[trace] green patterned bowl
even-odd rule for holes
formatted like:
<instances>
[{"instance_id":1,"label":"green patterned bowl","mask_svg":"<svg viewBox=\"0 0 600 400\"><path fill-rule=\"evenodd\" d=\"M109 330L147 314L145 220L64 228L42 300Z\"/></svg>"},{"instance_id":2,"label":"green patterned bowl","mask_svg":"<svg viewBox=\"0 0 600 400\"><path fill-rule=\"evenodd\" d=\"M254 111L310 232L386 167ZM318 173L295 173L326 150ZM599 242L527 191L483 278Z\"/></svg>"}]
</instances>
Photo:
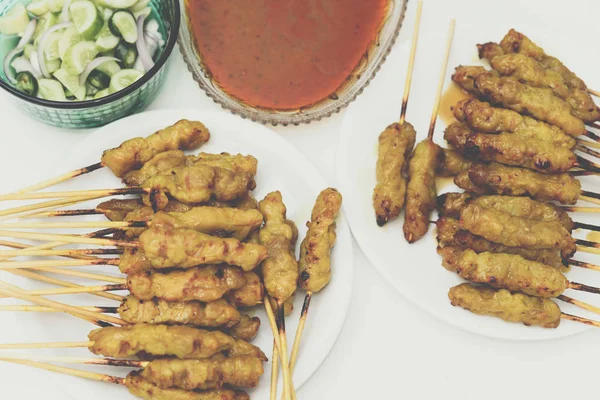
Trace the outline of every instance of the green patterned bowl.
<instances>
[{"instance_id":1,"label":"green patterned bowl","mask_svg":"<svg viewBox=\"0 0 600 400\"><path fill-rule=\"evenodd\" d=\"M165 79L167 68L167 61L175 46L177 39L181 17L180 12L179 0L151 0L152 13L151 17L159 21L161 32L166 42L156 60L155 66L141 78L123 90L99 99L85 101L65 102L50 101L29 96L15 89L6 79L4 72L0 69L0 87L10 93L17 104L26 114L35 119L50 125L69 128L87 128L100 126L142 110L154 100L163 84ZM0 60L3 60L6 55L16 44L19 38L0 35ZM2 15L16 3L20 0L0 0L0 15Z\"/></svg>"}]
</instances>

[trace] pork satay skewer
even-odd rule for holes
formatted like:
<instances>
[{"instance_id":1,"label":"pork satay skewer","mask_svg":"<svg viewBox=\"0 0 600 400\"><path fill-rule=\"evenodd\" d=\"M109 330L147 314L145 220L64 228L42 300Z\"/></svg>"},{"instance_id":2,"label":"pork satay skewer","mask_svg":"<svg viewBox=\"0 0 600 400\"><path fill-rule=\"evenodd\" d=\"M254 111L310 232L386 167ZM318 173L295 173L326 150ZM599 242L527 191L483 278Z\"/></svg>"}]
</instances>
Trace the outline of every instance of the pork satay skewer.
<instances>
[{"instance_id":1,"label":"pork satay skewer","mask_svg":"<svg viewBox=\"0 0 600 400\"><path fill-rule=\"evenodd\" d=\"M458 273L464 279L476 283L481 283L497 288L506 289L512 292L518 291L535 297L556 297L563 294L565 290L570 289L596 294L600 294L600 289L576 282L571 282L558 270L550 266L534 261L527 260L518 255L486 252L477 254L473 250L446 247L437 249L443 260L443 266L450 271Z\"/></svg>"},{"instance_id":2,"label":"pork satay skewer","mask_svg":"<svg viewBox=\"0 0 600 400\"><path fill-rule=\"evenodd\" d=\"M202 360L188 360L166 359L147 361L114 359L110 358L87 358L51 356L46 357L34 355L24 356L16 356L12 355L8 357L0 357L4 361L37 360L72 364L95 365L100 365L142 369L136 372L143 378L163 389L174 387L185 390L208 390L221 389L224 385L245 388L253 388L258 385L258 381L264 372L262 361L256 357L250 356L235 356L228 358L217 358Z\"/></svg>"},{"instance_id":3,"label":"pork satay skewer","mask_svg":"<svg viewBox=\"0 0 600 400\"><path fill-rule=\"evenodd\" d=\"M418 4L409 60L402 101L400 121L389 126L381 133L378 139L378 157L376 169L377 184L373 194L373 203L376 215L377 224L382 227L389 221L397 218L405 203L406 191L406 180L404 176L407 168L407 160L414 146L416 135L414 128L410 123L406 122L406 114L410 92L415 59L417 47L422 10L422 0Z\"/></svg>"},{"instance_id":4,"label":"pork satay skewer","mask_svg":"<svg viewBox=\"0 0 600 400\"><path fill-rule=\"evenodd\" d=\"M122 378L113 376L74 369L41 362L25 360L20 360L12 358L2 358L3 361L37 368L82 378L126 386L132 395L147 400L153 400L160 399L164 400L173 398L189 400L211 400L217 398L221 400L249 400L249 396L243 392L226 389L220 390L211 390L203 392L196 392L188 391L176 388L163 389L142 378L138 373L131 373L126 378Z\"/></svg>"},{"instance_id":5,"label":"pork satay skewer","mask_svg":"<svg viewBox=\"0 0 600 400\"><path fill-rule=\"evenodd\" d=\"M296 397L289 365L287 347L287 337L285 327L285 311L284 302L294 294L297 288L298 273L298 263L295 257L295 238L294 231L286 221L286 209L280 191L268 193L259 203L259 209L263 216L265 223L259 232L259 243L266 247L268 255L262 264L262 273L265 289L270 298L274 299L277 305L277 315L276 319L278 331L273 334L279 336L278 350L283 373L284 387L284 399L292 400Z\"/></svg>"},{"instance_id":6,"label":"pork satay skewer","mask_svg":"<svg viewBox=\"0 0 600 400\"><path fill-rule=\"evenodd\" d=\"M88 341L80 342L6 344L0 345L0 350L11 349L72 348L88 348L92 353L113 358L126 358L135 356L142 352L156 357L169 356L183 360L188 359L206 359L221 354L231 357L245 355L257 357L264 361L268 360L264 354L258 347L219 331L201 329L193 327L161 325L137 324L120 327L110 327L93 330L88 336Z\"/></svg>"},{"instance_id":7,"label":"pork satay skewer","mask_svg":"<svg viewBox=\"0 0 600 400\"><path fill-rule=\"evenodd\" d=\"M595 321L561 312L557 304L549 299L529 296L522 293L512 293L504 289L497 289L481 286L474 286L468 283L464 283L450 289L448 296L453 306L459 306L476 314L494 316L509 322L520 322L528 326L540 326L546 328L558 328L561 318L593 326L600 327L600 322Z\"/></svg>"},{"instance_id":8,"label":"pork satay skewer","mask_svg":"<svg viewBox=\"0 0 600 400\"><path fill-rule=\"evenodd\" d=\"M293 372L299 355L299 350L312 296L322 290L329 284L332 275L331 268L331 253L336 241L336 219L342 206L342 195L335 189L329 188L322 191L317 198L311 214L311 221L307 223L308 230L304 239L301 244L299 265L300 273L298 283L306 292L301 315L295 337L290 360L290 367Z\"/></svg>"},{"instance_id":9,"label":"pork satay skewer","mask_svg":"<svg viewBox=\"0 0 600 400\"><path fill-rule=\"evenodd\" d=\"M536 200L547 201L555 201L565 204L574 204L580 200L600 205L600 194L581 189L581 183L570 174L566 173L551 175L520 167L508 166L493 162L489 164L474 162L468 171L464 171L454 178L454 183L466 191L481 194L496 194L516 196L528 195Z\"/></svg>"},{"instance_id":10,"label":"pork satay skewer","mask_svg":"<svg viewBox=\"0 0 600 400\"><path fill-rule=\"evenodd\" d=\"M209 140L210 134L208 130L201 122L182 120L173 125L158 131L146 138L136 138L125 141L119 147L108 150L103 153L100 162L75 170L52 179L31 185L14 193L26 193L35 191L55 185L107 166L116 176L121 177L131 170L138 169L158 153L170 150L195 150Z\"/></svg>"},{"instance_id":11,"label":"pork satay skewer","mask_svg":"<svg viewBox=\"0 0 600 400\"><path fill-rule=\"evenodd\" d=\"M215 207L204 206L200 207L194 207L184 213L170 212L162 212L154 213L150 207L144 207L128 213L124 221L99 221L77 222L68 221L54 222L37 222L33 223L27 222L0 223L0 229L48 229L65 228L69 229L92 228L133 229L149 228L155 226L173 228L193 229L203 233L227 237L232 237L239 240L245 239L251 231L262 225L263 215L257 210L244 210L228 207Z\"/></svg>"},{"instance_id":12,"label":"pork satay skewer","mask_svg":"<svg viewBox=\"0 0 600 400\"><path fill-rule=\"evenodd\" d=\"M428 229L430 216L435 206L435 198L437 194L435 175L436 170L441 162L442 154L441 148L432 141L438 114L442 92L455 29L455 20L451 19L443 61L427 138L418 144L411 155L408 167L408 182L407 187L405 217L403 227L404 237L410 243L414 243L425 235Z\"/></svg>"}]
</instances>

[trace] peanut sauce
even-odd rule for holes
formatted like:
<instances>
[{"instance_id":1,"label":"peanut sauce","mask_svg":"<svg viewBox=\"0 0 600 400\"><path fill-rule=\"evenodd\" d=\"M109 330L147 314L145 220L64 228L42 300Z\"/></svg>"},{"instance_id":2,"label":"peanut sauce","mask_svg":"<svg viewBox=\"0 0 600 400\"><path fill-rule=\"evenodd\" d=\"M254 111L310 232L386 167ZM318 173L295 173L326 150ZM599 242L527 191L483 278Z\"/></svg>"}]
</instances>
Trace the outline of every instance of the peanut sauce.
<instances>
[{"instance_id":1,"label":"peanut sauce","mask_svg":"<svg viewBox=\"0 0 600 400\"><path fill-rule=\"evenodd\" d=\"M332 95L354 71L376 37L385 17L390 0L186 0L191 28L195 39L195 43L205 68L209 71L213 79L225 92L249 105L264 108L292 110L311 105Z\"/></svg>"}]
</instances>

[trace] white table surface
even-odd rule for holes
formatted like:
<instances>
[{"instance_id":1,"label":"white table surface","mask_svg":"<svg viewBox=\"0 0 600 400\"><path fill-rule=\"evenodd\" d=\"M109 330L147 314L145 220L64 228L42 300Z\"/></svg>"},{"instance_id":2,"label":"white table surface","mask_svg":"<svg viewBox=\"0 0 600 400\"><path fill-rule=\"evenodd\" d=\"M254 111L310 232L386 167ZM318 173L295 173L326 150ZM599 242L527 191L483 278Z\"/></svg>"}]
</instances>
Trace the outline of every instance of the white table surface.
<instances>
[{"instance_id":1,"label":"white table surface","mask_svg":"<svg viewBox=\"0 0 600 400\"><path fill-rule=\"evenodd\" d=\"M600 331L589 331L583 334L555 341L521 342L495 340L467 333L443 323L424 313L393 290L378 274L355 245L356 264L355 291L344 330L325 363L299 392L300 399L433 399L443 397L450 399L485 399L526 398L564 399L596 396L600 355ZM70 131L49 127L31 120L14 107L3 92L0 96L0 166L2 185L14 188L42 180L47 169L56 159L69 156L69 148L86 137L86 131ZM579 26L595 27L600 13L600 2L593 0L519 0L488 1L478 0L426 0L422 29L439 24L446 25L450 16L456 17L458 25L469 20L485 18L494 24L501 14L507 18L524 7L540 16L533 24L545 24L552 30L577 30ZM343 113L321 122L297 127L275 128L310 159L331 183L335 185L335 158L339 131ZM180 108L220 109L195 84L186 68L179 52L172 54L167 85L149 109ZM588 53L581 55L598 64L597 50L598 28L590 28L596 33L571 44ZM409 40L413 25L415 2L412 0L400 40ZM31 399L43 393L43 388L23 388L21 399ZM585 76L587 80L600 86L600 80Z\"/></svg>"}]
</instances>

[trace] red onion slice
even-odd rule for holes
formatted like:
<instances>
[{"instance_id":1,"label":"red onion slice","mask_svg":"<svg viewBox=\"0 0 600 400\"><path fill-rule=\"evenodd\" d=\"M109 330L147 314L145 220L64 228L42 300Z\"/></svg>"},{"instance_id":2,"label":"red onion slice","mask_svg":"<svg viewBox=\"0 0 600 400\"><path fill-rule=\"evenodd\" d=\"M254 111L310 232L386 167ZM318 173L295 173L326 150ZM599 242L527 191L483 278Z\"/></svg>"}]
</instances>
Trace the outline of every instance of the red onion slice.
<instances>
[{"instance_id":1,"label":"red onion slice","mask_svg":"<svg viewBox=\"0 0 600 400\"><path fill-rule=\"evenodd\" d=\"M144 32L144 27L145 15L140 15L137 20L138 38L136 42L136 46L138 53L138 55L145 70L144 72L149 71L154 65L154 63L146 45L145 41Z\"/></svg>"},{"instance_id":2,"label":"red onion slice","mask_svg":"<svg viewBox=\"0 0 600 400\"><path fill-rule=\"evenodd\" d=\"M99 57L93 60L87 65L85 69L80 76L79 81L80 86L85 85L87 79L90 73L95 69L105 62L110 61L120 61L119 59L114 57L105 56L103 57Z\"/></svg>"},{"instance_id":3,"label":"red onion slice","mask_svg":"<svg viewBox=\"0 0 600 400\"><path fill-rule=\"evenodd\" d=\"M51 77L46 67L45 63L44 48L45 42L49 35L54 32L61 29L69 27L72 25L72 22L64 22L66 23L61 23L53 26L46 30L40 37L38 44L38 48L37 53L40 70L45 78L49 78Z\"/></svg>"}]
</instances>

